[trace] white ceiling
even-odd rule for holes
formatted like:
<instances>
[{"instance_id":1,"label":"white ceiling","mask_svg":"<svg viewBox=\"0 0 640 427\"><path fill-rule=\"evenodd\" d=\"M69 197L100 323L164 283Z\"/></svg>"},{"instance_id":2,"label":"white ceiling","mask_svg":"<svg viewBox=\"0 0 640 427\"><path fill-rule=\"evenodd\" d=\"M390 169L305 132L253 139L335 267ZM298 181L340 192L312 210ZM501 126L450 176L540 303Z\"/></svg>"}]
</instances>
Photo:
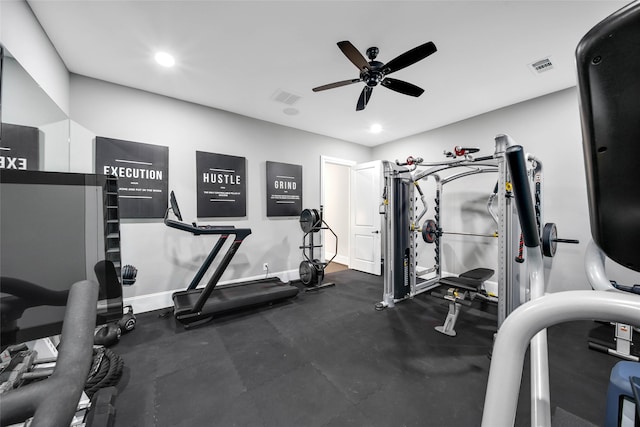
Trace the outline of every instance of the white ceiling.
<instances>
[{"instance_id":1,"label":"white ceiling","mask_svg":"<svg viewBox=\"0 0 640 427\"><path fill-rule=\"evenodd\" d=\"M629 2L625 1L412 1L217 1L152 1L28 0L29 5L71 72L188 101L303 130L369 146L391 141L575 85L574 50L580 38L599 21ZM354 111L363 83L313 93L312 87L358 77L358 70L336 46L337 41L350 40L364 56L367 47L379 47L378 61L385 62L416 46L433 40L439 52L392 75L426 89L418 99L377 86L365 111ZM171 69L159 68L152 59L156 50L166 50L176 57L177 65ZM537 75L530 70L528 64L550 56L554 69ZM293 106L272 100L279 89L301 97ZM367 131L372 123L380 123L384 130L376 135ZM282 111L290 106L300 111L297 115L287 115Z\"/></svg>"}]
</instances>

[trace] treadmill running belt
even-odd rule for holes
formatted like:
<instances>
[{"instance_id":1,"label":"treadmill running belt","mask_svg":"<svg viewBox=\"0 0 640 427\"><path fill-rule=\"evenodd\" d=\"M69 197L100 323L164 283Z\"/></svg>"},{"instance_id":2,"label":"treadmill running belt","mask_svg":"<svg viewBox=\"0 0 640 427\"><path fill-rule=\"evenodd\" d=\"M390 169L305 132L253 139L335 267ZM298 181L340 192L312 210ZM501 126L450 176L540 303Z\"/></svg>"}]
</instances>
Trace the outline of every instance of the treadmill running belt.
<instances>
[{"instance_id":1,"label":"treadmill running belt","mask_svg":"<svg viewBox=\"0 0 640 427\"><path fill-rule=\"evenodd\" d=\"M298 293L299 289L275 278L243 283L237 286L229 286L214 289L199 313L194 313L193 309L204 288L199 288L188 291L180 291L173 294L174 307L174 316L183 323L190 323L219 314L243 308L265 304L294 296Z\"/></svg>"}]
</instances>

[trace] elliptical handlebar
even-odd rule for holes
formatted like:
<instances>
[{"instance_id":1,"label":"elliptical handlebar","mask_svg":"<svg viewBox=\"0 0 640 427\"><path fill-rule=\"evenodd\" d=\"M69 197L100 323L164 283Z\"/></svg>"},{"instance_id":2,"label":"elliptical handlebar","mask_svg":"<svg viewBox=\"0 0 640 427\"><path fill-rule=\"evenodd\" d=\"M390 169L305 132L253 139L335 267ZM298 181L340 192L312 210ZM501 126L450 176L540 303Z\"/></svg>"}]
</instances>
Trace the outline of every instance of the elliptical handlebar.
<instances>
[{"instance_id":1,"label":"elliptical handlebar","mask_svg":"<svg viewBox=\"0 0 640 427\"><path fill-rule=\"evenodd\" d=\"M505 154L511 174L512 185L525 246L532 248L540 245L540 240L536 223L535 214L530 188L528 182L526 167L526 162L522 146L515 145L507 148Z\"/></svg>"}]
</instances>

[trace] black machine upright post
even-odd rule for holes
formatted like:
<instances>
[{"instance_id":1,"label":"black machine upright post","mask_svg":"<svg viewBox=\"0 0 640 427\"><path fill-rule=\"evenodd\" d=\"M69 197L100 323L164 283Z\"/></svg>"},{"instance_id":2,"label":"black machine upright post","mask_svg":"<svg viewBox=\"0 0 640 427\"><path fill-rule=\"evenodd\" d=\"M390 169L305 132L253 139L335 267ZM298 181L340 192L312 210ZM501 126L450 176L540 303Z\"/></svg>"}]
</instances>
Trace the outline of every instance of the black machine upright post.
<instances>
[{"instance_id":1,"label":"black machine upright post","mask_svg":"<svg viewBox=\"0 0 640 427\"><path fill-rule=\"evenodd\" d=\"M214 272L193 307L193 311L200 312L207 301L222 275L228 266L246 236L248 236L251 232L250 230L242 229L236 229L237 233L233 242Z\"/></svg>"},{"instance_id":2,"label":"black machine upright post","mask_svg":"<svg viewBox=\"0 0 640 427\"><path fill-rule=\"evenodd\" d=\"M394 205L398 211L394 212L396 220L394 234L394 257L393 261L395 264L393 268L394 278L393 294L394 299L399 300L405 298L410 294L409 271L409 262L411 261L409 239L406 230L409 230L408 196L409 192L408 183L399 179L394 181L395 188L394 197L395 195Z\"/></svg>"},{"instance_id":3,"label":"black machine upright post","mask_svg":"<svg viewBox=\"0 0 640 427\"><path fill-rule=\"evenodd\" d=\"M208 255L201 267L200 267L192 281L186 290L191 290L196 288L202 279L215 258L226 241L229 235L230 234L222 234Z\"/></svg>"}]
</instances>

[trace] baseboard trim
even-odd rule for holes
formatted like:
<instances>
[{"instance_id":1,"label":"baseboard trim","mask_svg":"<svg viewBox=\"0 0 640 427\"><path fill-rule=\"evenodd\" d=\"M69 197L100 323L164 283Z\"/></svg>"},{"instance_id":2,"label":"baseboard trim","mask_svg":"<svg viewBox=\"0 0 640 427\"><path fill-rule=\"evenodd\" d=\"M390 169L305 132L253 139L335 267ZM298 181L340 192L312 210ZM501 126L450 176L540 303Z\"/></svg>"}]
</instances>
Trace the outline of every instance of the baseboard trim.
<instances>
[{"instance_id":1,"label":"baseboard trim","mask_svg":"<svg viewBox=\"0 0 640 427\"><path fill-rule=\"evenodd\" d=\"M158 310L172 308L173 306L172 294L180 289L165 291L151 294L128 297L123 299L124 306L131 305L133 309L134 313L141 313ZM271 277L277 277L284 282L299 280L299 270L289 270L268 275ZM258 276L248 277L241 279L231 280L220 282L217 286L224 286L241 282L261 279L265 277L263 274Z\"/></svg>"},{"instance_id":2,"label":"baseboard trim","mask_svg":"<svg viewBox=\"0 0 640 427\"><path fill-rule=\"evenodd\" d=\"M333 262L341 264L348 266L349 264L349 259L347 256L343 255L336 255L336 256L333 260ZM333 253L325 252L325 256L327 261L329 260L333 257Z\"/></svg>"}]
</instances>

